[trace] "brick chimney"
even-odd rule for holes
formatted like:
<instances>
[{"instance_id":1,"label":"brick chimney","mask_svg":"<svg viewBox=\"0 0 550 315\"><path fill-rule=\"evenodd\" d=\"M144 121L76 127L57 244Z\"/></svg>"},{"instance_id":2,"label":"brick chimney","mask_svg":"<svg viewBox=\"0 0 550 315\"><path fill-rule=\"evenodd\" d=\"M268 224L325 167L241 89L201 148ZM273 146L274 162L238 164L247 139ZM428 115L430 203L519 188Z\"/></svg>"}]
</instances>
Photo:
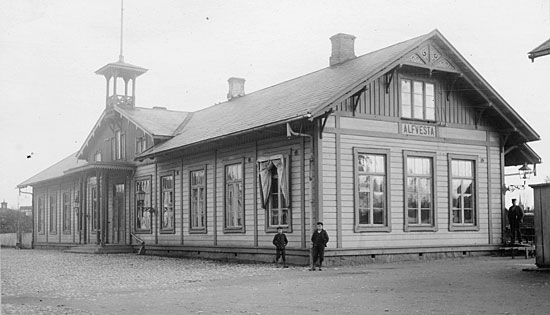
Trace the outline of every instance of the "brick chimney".
<instances>
[{"instance_id":1,"label":"brick chimney","mask_svg":"<svg viewBox=\"0 0 550 315\"><path fill-rule=\"evenodd\" d=\"M354 50L354 41L356 37L348 34L338 33L330 38L332 45L332 54L329 60L330 66L335 65L356 57Z\"/></svg>"},{"instance_id":2,"label":"brick chimney","mask_svg":"<svg viewBox=\"0 0 550 315\"><path fill-rule=\"evenodd\" d=\"M232 77L228 79L229 87L229 91L227 95L227 99L230 100L234 98L240 97L245 95L244 87L245 79L241 78Z\"/></svg>"}]
</instances>

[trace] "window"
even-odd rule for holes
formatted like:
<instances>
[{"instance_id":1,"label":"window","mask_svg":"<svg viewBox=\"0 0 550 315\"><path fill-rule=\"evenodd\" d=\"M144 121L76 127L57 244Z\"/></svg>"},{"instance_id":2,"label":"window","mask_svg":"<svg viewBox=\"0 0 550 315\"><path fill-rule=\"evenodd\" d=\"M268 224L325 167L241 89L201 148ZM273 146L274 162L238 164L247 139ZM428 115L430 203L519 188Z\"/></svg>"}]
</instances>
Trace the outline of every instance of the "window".
<instances>
[{"instance_id":1,"label":"window","mask_svg":"<svg viewBox=\"0 0 550 315\"><path fill-rule=\"evenodd\" d=\"M56 234L57 232L57 200L56 195L51 195L50 198L49 210L50 219L49 226L49 230L51 234Z\"/></svg>"},{"instance_id":2,"label":"window","mask_svg":"<svg viewBox=\"0 0 550 315\"><path fill-rule=\"evenodd\" d=\"M70 193L68 192L64 192L63 195L62 199L63 203L63 214L62 212L63 218L63 231L64 233L72 231L71 230L71 206Z\"/></svg>"},{"instance_id":3,"label":"window","mask_svg":"<svg viewBox=\"0 0 550 315\"><path fill-rule=\"evenodd\" d=\"M405 212L405 231L420 230L435 230L434 191L433 162L436 154L416 152L405 152Z\"/></svg>"},{"instance_id":4,"label":"window","mask_svg":"<svg viewBox=\"0 0 550 315\"><path fill-rule=\"evenodd\" d=\"M278 226L286 227L290 227L290 211L288 174L289 172L288 163L284 163L289 160L281 155L277 155L269 158L262 158L258 160L258 165L259 171L261 199L263 208L267 210L268 223L267 229L275 231Z\"/></svg>"},{"instance_id":5,"label":"window","mask_svg":"<svg viewBox=\"0 0 550 315\"><path fill-rule=\"evenodd\" d=\"M355 231L359 232L364 231L390 231L388 216L389 195L387 182L388 176L387 158L389 154L389 150L364 149L354 148L355 170Z\"/></svg>"},{"instance_id":6,"label":"window","mask_svg":"<svg viewBox=\"0 0 550 315\"><path fill-rule=\"evenodd\" d=\"M401 79L401 117L408 118L426 120L435 120L435 88L433 83L406 79Z\"/></svg>"},{"instance_id":7,"label":"window","mask_svg":"<svg viewBox=\"0 0 550 315\"><path fill-rule=\"evenodd\" d=\"M146 137L144 136L142 137L136 138L136 154L142 153L143 152L147 149Z\"/></svg>"},{"instance_id":8,"label":"window","mask_svg":"<svg viewBox=\"0 0 550 315\"><path fill-rule=\"evenodd\" d=\"M43 196L39 196L41 197L38 197L37 206L37 222L38 226L37 229L39 234L44 234L45 226L45 218L44 214L45 206L45 199Z\"/></svg>"},{"instance_id":9,"label":"window","mask_svg":"<svg viewBox=\"0 0 550 315\"><path fill-rule=\"evenodd\" d=\"M151 232L151 223L152 223L150 210L148 211L151 206L151 179L143 179L141 180L137 180L135 185L136 189L135 194L136 205L135 228L137 232ZM145 192L144 200L138 200L137 194L142 191Z\"/></svg>"},{"instance_id":10,"label":"window","mask_svg":"<svg viewBox=\"0 0 550 315\"><path fill-rule=\"evenodd\" d=\"M160 178L161 186L161 196L162 204L160 216L161 226L161 232L174 232L174 178L173 174L168 176L163 176Z\"/></svg>"},{"instance_id":11,"label":"window","mask_svg":"<svg viewBox=\"0 0 550 315\"><path fill-rule=\"evenodd\" d=\"M97 186L91 186L91 200L92 220L92 230L96 232L99 228L99 205L98 194L98 190Z\"/></svg>"},{"instance_id":12,"label":"window","mask_svg":"<svg viewBox=\"0 0 550 315\"><path fill-rule=\"evenodd\" d=\"M449 155L450 175L450 199L451 204L450 223L450 230L468 230L477 229L477 208L476 204L477 200L476 195L477 188L476 181L476 157L471 157L455 155Z\"/></svg>"},{"instance_id":13,"label":"window","mask_svg":"<svg viewBox=\"0 0 550 315\"><path fill-rule=\"evenodd\" d=\"M235 164L231 165L226 165L225 170L225 228L229 230L244 230L244 220L243 189L243 169L242 164Z\"/></svg>"},{"instance_id":14,"label":"window","mask_svg":"<svg viewBox=\"0 0 550 315\"><path fill-rule=\"evenodd\" d=\"M205 171L203 170L190 171L190 227L191 231L206 231L206 215L205 192Z\"/></svg>"},{"instance_id":15,"label":"window","mask_svg":"<svg viewBox=\"0 0 550 315\"><path fill-rule=\"evenodd\" d=\"M118 131L115 131L115 137L110 139L112 141L111 145L113 157L114 157L113 160L123 160L126 158L125 149L126 145L125 136L126 135L122 134L120 130L116 130Z\"/></svg>"},{"instance_id":16,"label":"window","mask_svg":"<svg viewBox=\"0 0 550 315\"><path fill-rule=\"evenodd\" d=\"M101 162L102 160L102 156L101 151L97 151L94 156L94 161L97 162Z\"/></svg>"}]
</instances>

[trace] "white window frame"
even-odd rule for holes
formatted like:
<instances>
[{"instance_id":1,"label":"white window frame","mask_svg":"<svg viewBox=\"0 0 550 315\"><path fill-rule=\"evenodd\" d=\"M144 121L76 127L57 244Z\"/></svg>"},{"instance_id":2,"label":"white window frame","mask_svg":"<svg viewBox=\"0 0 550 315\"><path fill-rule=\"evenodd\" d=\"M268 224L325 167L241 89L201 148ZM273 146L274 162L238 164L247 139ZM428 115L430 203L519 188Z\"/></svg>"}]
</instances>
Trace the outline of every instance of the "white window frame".
<instances>
[{"instance_id":1,"label":"white window frame","mask_svg":"<svg viewBox=\"0 0 550 315\"><path fill-rule=\"evenodd\" d=\"M478 156L470 155L452 154L448 154L449 197L449 231L477 231L480 229L479 224L479 188L478 180L479 176L478 171ZM453 198L454 193L453 182L456 179L469 179L473 181L473 188L471 193L473 200L472 204L473 208L473 223L463 223L465 222L457 223L453 222L454 215ZM462 176L453 174L453 161L464 161L471 162L473 167L471 176ZM461 206L461 217L464 218L464 208Z\"/></svg>"},{"instance_id":2,"label":"white window frame","mask_svg":"<svg viewBox=\"0 0 550 315\"><path fill-rule=\"evenodd\" d=\"M400 110L401 118L414 120L431 121L436 121L436 110L437 106L436 95L436 86L434 82L425 80L416 79L405 77L401 77L399 83ZM414 95L421 95L421 108L422 114L421 116L417 114L420 106L416 103L418 102ZM428 117L428 105L431 101L433 105L433 117ZM404 81L409 81L409 87L410 93L406 94L403 88ZM433 95L426 95L427 86L432 86ZM405 106L410 106L410 115L406 116ZM415 83L423 85L419 88ZM407 99L408 99L409 104L405 104ZM430 97L432 98L430 102Z\"/></svg>"},{"instance_id":3,"label":"white window frame","mask_svg":"<svg viewBox=\"0 0 550 315\"><path fill-rule=\"evenodd\" d=\"M354 210L355 232L391 232L391 210L390 212L391 192L389 181L391 177L389 164L390 162L390 150L382 149L353 147L354 167ZM372 200L372 191L370 192L371 202L369 206L369 215L371 223L367 224L360 223L360 217L361 205L360 194L361 190L360 183L360 176L384 176L384 184L383 211L383 224L374 224L373 221L374 212ZM384 172L372 172L360 171L359 157L362 155L367 155L384 156Z\"/></svg>"},{"instance_id":4,"label":"white window frame","mask_svg":"<svg viewBox=\"0 0 550 315\"><path fill-rule=\"evenodd\" d=\"M403 151L403 164L404 184L403 188L404 194L404 232L423 231L438 231L437 220L437 192L435 188L437 185L437 175L435 171L436 160L437 156L435 152ZM410 210L416 210L418 221L417 223L409 223L408 191L408 182L409 178L427 179L431 179L430 188L431 197L430 200L430 224L422 223L422 214L421 201L417 199L418 207L415 209ZM418 174L408 175L408 168L410 162L408 158L419 158L423 159L425 158L430 160L430 175Z\"/></svg>"}]
</instances>

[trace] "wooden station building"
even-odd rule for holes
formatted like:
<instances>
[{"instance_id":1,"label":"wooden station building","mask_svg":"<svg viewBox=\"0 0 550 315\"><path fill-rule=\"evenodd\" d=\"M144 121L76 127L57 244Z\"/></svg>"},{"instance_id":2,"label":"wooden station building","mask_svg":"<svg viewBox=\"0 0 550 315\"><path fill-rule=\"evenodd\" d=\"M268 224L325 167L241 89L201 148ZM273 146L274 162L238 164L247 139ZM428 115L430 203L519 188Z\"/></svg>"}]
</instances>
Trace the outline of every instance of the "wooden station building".
<instances>
[{"instance_id":1,"label":"wooden station building","mask_svg":"<svg viewBox=\"0 0 550 315\"><path fill-rule=\"evenodd\" d=\"M541 163L540 157L526 144L541 138L438 31L427 34L357 57L354 50L354 35L338 34L331 37L332 49L328 67L249 94L244 93L244 78L229 78L228 101L193 112L172 111L165 108L136 108L136 79L148 70L120 61L106 65L95 72L106 78L106 107L80 150L19 185L33 189L34 247L86 249L98 252L137 251L142 240L149 254L263 261L272 261L274 257L273 237L277 227L282 226L290 242L287 251L289 263L308 264L310 237L317 221L322 221L330 237L326 253L327 264L340 264L481 254L496 250L502 245L504 229L504 166Z\"/></svg>"}]
</instances>

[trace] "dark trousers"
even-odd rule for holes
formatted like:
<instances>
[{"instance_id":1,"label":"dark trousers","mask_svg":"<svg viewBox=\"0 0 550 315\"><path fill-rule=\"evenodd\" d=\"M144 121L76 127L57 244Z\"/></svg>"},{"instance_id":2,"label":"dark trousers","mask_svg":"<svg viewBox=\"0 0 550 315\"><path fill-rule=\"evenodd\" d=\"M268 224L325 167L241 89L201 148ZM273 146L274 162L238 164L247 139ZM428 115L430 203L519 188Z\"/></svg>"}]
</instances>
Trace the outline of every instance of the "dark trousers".
<instances>
[{"instance_id":1,"label":"dark trousers","mask_svg":"<svg viewBox=\"0 0 550 315\"><path fill-rule=\"evenodd\" d=\"M520 224L518 223L512 223L510 224L511 234L511 241L513 245L515 242L515 237L517 233L518 242L521 243L522 241L522 237L520 229Z\"/></svg>"},{"instance_id":2,"label":"dark trousers","mask_svg":"<svg viewBox=\"0 0 550 315\"><path fill-rule=\"evenodd\" d=\"M285 248L276 248L276 261L277 263L282 256L282 259L283 263L286 262L285 252Z\"/></svg>"},{"instance_id":3,"label":"dark trousers","mask_svg":"<svg viewBox=\"0 0 550 315\"><path fill-rule=\"evenodd\" d=\"M315 266L316 261L319 260L319 267L321 267L324 259L324 252L325 248L321 246L314 246L312 249L312 266Z\"/></svg>"}]
</instances>

